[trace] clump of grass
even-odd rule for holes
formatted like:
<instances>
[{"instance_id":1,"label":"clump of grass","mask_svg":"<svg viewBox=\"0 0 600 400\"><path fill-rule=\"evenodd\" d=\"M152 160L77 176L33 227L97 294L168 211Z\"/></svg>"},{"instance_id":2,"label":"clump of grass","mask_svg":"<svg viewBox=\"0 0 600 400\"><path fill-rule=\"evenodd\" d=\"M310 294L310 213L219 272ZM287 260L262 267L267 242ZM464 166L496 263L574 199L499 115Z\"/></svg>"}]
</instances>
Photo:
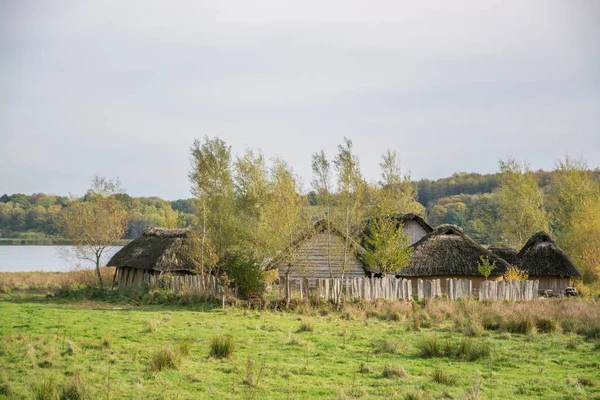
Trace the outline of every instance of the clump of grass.
<instances>
[{"instance_id":1,"label":"clump of grass","mask_svg":"<svg viewBox=\"0 0 600 400\"><path fill-rule=\"evenodd\" d=\"M247 362L246 371L246 376L243 381L244 384L251 387L258 387L262 375L265 368L265 364L263 361L260 365L257 372L255 373L254 363L252 359L248 358Z\"/></svg>"},{"instance_id":2,"label":"clump of grass","mask_svg":"<svg viewBox=\"0 0 600 400\"><path fill-rule=\"evenodd\" d=\"M11 383L8 378L9 377L3 376L1 380L0 381L0 395L9 398L14 395L14 390Z\"/></svg>"},{"instance_id":3,"label":"clump of grass","mask_svg":"<svg viewBox=\"0 0 600 400\"><path fill-rule=\"evenodd\" d=\"M221 359L224 358L229 358L233 353L235 346L234 338L230 335L225 335L223 336L217 336L213 337L210 347L210 357Z\"/></svg>"},{"instance_id":4,"label":"clump of grass","mask_svg":"<svg viewBox=\"0 0 600 400\"><path fill-rule=\"evenodd\" d=\"M59 391L59 400L83 400L88 398L84 381L80 375L76 373L73 377L69 383L61 387Z\"/></svg>"},{"instance_id":5,"label":"clump of grass","mask_svg":"<svg viewBox=\"0 0 600 400\"><path fill-rule=\"evenodd\" d=\"M481 324L482 326L485 330L496 331L502 328L502 318L500 315L492 314L488 314L484 313L481 317Z\"/></svg>"},{"instance_id":6,"label":"clump of grass","mask_svg":"<svg viewBox=\"0 0 600 400\"><path fill-rule=\"evenodd\" d=\"M181 362L181 354L177 351L168 346L164 347L154 354L152 362L152 367L154 371L160 371L168 369L179 369Z\"/></svg>"},{"instance_id":7,"label":"clump of grass","mask_svg":"<svg viewBox=\"0 0 600 400\"><path fill-rule=\"evenodd\" d=\"M71 356L75 354L77 350L77 349L75 345L72 341L66 341L66 347L63 353L63 355L69 355Z\"/></svg>"},{"instance_id":8,"label":"clump of grass","mask_svg":"<svg viewBox=\"0 0 600 400\"><path fill-rule=\"evenodd\" d=\"M291 334L291 331L288 335L288 340L287 338L286 344L290 346L304 346L305 344L305 343L296 337Z\"/></svg>"},{"instance_id":9,"label":"clump of grass","mask_svg":"<svg viewBox=\"0 0 600 400\"><path fill-rule=\"evenodd\" d=\"M302 318L304 319L301 320L301 324L297 332L314 332L314 325L311 320Z\"/></svg>"},{"instance_id":10,"label":"clump of grass","mask_svg":"<svg viewBox=\"0 0 600 400\"><path fill-rule=\"evenodd\" d=\"M430 399L429 392L422 390L414 390L410 392L409 392L404 396L404 400L428 400Z\"/></svg>"},{"instance_id":11,"label":"clump of grass","mask_svg":"<svg viewBox=\"0 0 600 400\"><path fill-rule=\"evenodd\" d=\"M595 386L594 382L590 379L585 377L568 377L567 380L567 384L571 385L572 386L579 386L577 385L591 387Z\"/></svg>"},{"instance_id":12,"label":"clump of grass","mask_svg":"<svg viewBox=\"0 0 600 400\"><path fill-rule=\"evenodd\" d=\"M382 377L387 378L407 378L408 376L407 372L405 371L403 367L399 366L395 366L385 365L382 373Z\"/></svg>"},{"instance_id":13,"label":"clump of grass","mask_svg":"<svg viewBox=\"0 0 600 400\"><path fill-rule=\"evenodd\" d=\"M590 325L584 326L579 329L577 333L583 336L588 340L593 340L600 339L600 324L596 324L594 325Z\"/></svg>"},{"instance_id":14,"label":"clump of grass","mask_svg":"<svg viewBox=\"0 0 600 400\"><path fill-rule=\"evenodd\" d=\"M58 393L58 389L56 384L53 379L44 379L34 384L32 390L33 398L36 400L55 400Z\"/></svg>"},{"instance_id":15,"label":"clump of grass","mask_svg":"<svg viewBox=\"0 0 600 400\"><path fill-rule=\"evenodd\" d=\"M434 371L432 377L435 382L445 385L449 386L453 386L456 382L456 377L453 375L449 374L446 370L439 366L437 366Z\"/></svg>"},{"instance_id":16,"label":"clump of grass","mask_svg":"<svg viewBox=\"0 0 600 400\"><path fill-rule=\"evenodd\" d=\"M436 336L425 336L419 344L420 354L421 357L426 358L438 357L442 354Z\"/></svg>"},{"instance_id":17,"label":"clump of grass","mask_svg":"<svg viewBox=\"0 0 600 400\"><path fill-rule=\"evenodd\" d=\"M570 339L569 340L566 345L566 348L570 350L578 350L578 349L582 343L582 339L578 337L574 337Z\"/></svg>"},{"instance_id":18,"label":"clump of grass","mask_svg":"<svg viewBox=\"0 0 600 400\"><path fill-rule=\"evenodd\" d=\"M153 320L145 320L144 323L144 328L142 331L142 333L151 333L156 331L156 328L158 324L157 321Z\"/></svg>"},{"instance_id":19,"label":"clump of grass","mask_svg":"<svg viewBox=\"0 0 600 400\"><path fill-rule=\"evenodd\" d=\"M363 374L367 374L371 371L369 366L364 363L360 363L359 368L359 373Z\"/></svg>"},{"instance_id":20,"label":"clump of grass","mask_svg":"<svg viewBox=\"0 0 600 400\"><path fill-rule=\"evenodd\" d=\"M100 348L107 348L107 349L111 347L111 342L112 344L110 337L106 336L105 335L102 339L100 346Z\"/></svg>"},{"instance_id":21,"label":"clump of grass","mask_svg":"<svg viewBox=\"0 0 600 400\"><path fill-rule=\"evenodd\" d=\"M443 357L470 361L474 361L483 358L489 358L491 355L491 346L489 343L481 341L477 341L467 337L462 338L459 342L448 340L441 346L435 336L423 338L419 344L420 351L419 355L424 358Z\"/></svg>"},{"instance_id":22,"label":"clump of grass","mask_svg":"<svg viewBox=\"0 0 600 400\"><path fill-rule=\"evenodd\" d=\"M558 330L559 326L557 322L554 319L546 317L539 317L535 322L535 326L538 332L543 333L552 333Z\"/></svg>"},{"instance_id":23,"label":"clump of grass","mask_svg":"<svg viewBox=\"0 0 600 400\"><path fill-rule=\"evenodd\" d=\"M380 340L376 340L373 344L375 353L381 353L394 354L398 352L401 346L400 341L393 339L384 339Z\"/></svg>"},{"instance_id":24,"label":"clump of grass","mask_svg":"<svg viewBox=\"0 0 600 400\"><path fill-rule=\"evenodd\" d=\"M532 316L525 315L516 318L512 318L507 321L505 325L505 330L510 333L525 334L534 334L536 331L535 322Z\"/></svg>"},{"instance_id":25,"label":"clump of grass","mask_svg":"<svg viewBox=\"0 0 600 400\"><path fill-rule=\"evenodd\" d=\"M184 338L179 340L178 345L178 349L179 353L183 356L187 356L190 354L193 341L191 338Z\"/></svg>"}]
</instances>

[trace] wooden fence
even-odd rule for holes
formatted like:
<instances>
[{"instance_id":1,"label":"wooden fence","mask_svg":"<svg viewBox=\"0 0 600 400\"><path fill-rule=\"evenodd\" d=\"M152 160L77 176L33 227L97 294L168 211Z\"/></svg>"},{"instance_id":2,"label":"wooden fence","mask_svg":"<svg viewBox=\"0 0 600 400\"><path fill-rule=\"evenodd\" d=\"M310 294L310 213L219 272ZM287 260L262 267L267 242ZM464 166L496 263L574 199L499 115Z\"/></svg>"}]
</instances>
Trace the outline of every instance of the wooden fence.
<instances>
[{"instance_id":1,"label":"wooden fence","mask_svg":"<svg viewBox=\"0 0 600 400\"><path fill-rule=\"evenodd\" d=\"M360 299L368 301L379 299L412 301L413 297L412 284L410 280L390 276L382 278L347 278L343 280L339 278L329 279L317 279L315 287L309 287L308 279L291 279L288 283L284 278L280 278L279 294L283 298L307 298L311 296L326 300L337 300L343 296L347 299ZM441 279L426 280L418 279L416 294L419 301L430 298L438 298L444 295L451 301L466 298L478 298L482 300L506 300L510 301L525 300L532 300L538 297L539 281L483 281L480 285L478 292L474 291L472 280L451 278L445 280L445 290L442 290Z\"/></svg>"},{"instance_id":2,"label":"wooden fence","mask_svg":"<svg viewBox=\"0 0 600 400\"><path fill-rule=\"evenodd\" d=\"M288 282L282 276L279 288L281 297L294 298L306 298L312 295L319 299L330 300L336 300L343 296L347 299L362 299L368 301L379 299L412 301L412 285L410 280L392 277L376 278L348 278L320 279L316 280L316 287L309 287L307 279L292 279Z\"/></svg>"},{"instance_id":3,"label":"wooden fence","mask_svg":"<svg viewBox=\"0 0 600 400\"><path fill-rule=\"evenodd\" d=\"M510 281L485 281L481 282L479 290L479 300L506 300L510 301L525 300L532 300L538 298L539 280L528 280L524 281L512 280Z\"/></svg>"},{"instance_id":4,"label":"wooden fence","mask_svg":"<svg viewBox=\"0 0 600 400\"><path fill-rule=\"evenodd\" d=\"M218 279L214 276L210 276L203 278L199 275L185 275L181 276L167 275L163 275L158 277L151 275L145 275L143 282L153 289L158 287L178 292L192 292L209 297L220 298L224 293L223 286L219 284Z\"/></svg>"}]
</instances>

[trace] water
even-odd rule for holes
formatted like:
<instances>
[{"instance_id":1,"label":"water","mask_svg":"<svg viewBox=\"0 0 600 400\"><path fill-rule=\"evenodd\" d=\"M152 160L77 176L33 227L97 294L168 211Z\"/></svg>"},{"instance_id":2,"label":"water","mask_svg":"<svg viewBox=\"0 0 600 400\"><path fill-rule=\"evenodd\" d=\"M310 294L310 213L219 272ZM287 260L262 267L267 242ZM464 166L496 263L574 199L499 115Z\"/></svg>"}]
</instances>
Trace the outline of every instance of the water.
<instances>
[{"instance_id":1,"label":"water","mask_svg":"<svg viewBox=\"0 0 600 400\"><path fill-rule=\"evenodd\" d=\"M63 272L72 270L78 268L92 268L96 265L90 261L78 259L75 255L72 246L49 246L17 245L13 246L7 245L0 245L0 272L53 271L58 271ZM111 248L103 255L102 259L103 265L123 246L116 246Z\"/></svg>"}]
</instances>

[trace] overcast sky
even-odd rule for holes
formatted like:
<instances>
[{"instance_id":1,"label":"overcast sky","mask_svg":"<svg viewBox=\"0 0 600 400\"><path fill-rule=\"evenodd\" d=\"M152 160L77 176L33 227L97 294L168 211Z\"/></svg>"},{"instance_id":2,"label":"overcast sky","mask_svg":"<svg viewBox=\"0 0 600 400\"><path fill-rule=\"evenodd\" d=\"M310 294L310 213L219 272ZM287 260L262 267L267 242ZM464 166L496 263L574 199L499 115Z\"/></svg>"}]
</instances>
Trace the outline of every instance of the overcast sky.
<instances>
[{"instance_id":1,"label":"overcast sky","mask_svg":"<svg viewBox=\"0 0 600 400\"><path fill-rule=\"evenodd\" d=\"M239 154L247 147L260 148L267 157L280 156L288 161L309 186L311 154L323 148L331 158L345 135L353 140L366 178L378 180L380 155L388 148L398 152L403 167L412 171L413 179L443 177L459 171L496 172L498 159L511 155L530 162L532 168L552 169L555 161L568 153L586 158L591 168L600 166L600 1L334 1L211 1L0 1L0 193L84 193L94 175L119 177L130 195L173 199L189 197L189 149L195 137L220 136Z\"/></svg>"}]
</instances>

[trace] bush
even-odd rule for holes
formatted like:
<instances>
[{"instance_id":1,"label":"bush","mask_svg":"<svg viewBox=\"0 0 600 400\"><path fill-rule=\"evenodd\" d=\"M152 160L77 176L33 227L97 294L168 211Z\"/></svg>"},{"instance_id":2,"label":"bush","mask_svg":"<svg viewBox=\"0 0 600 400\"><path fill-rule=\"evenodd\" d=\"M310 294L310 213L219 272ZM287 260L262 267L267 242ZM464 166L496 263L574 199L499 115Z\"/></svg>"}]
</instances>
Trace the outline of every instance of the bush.
<instances>
[{"instance_id":1,"label":"bush","mask_svg":"<svg viewBox=\"0 0 600 400\"><path fill-rule=\"evenodd\" d=\"M164 347L156 353L153 358L152 365L154 371L160 371L166 369L178 369L181 363L181 356L179 352L169 347Z\"/></svg>"},{"instance_id":2,"label":"bush","mask_svg":"<svg viewBox=\"0 0 600 400\"><path fill-rule=\"evenodd\" d=\"M265 273L261 266L259 261L247 252L238 251L228 253L224 262L224 271L231 280L238 291L238 297L245 299L255 298L259 297L262 298L265 286Z\"/></svg>"},{"instance_id":3,"label":"bush","mask_svg":"<svg viewBox=\"0 0 600 400\"><path fill-rule=\"evenodd\" d=\"M210 348L210 357L217 358L228 358L232 355L235 346L233 337L230 335L225 335L223 336L217 336L213 337Z\"/></svg>"},{"instance_id":4,"label":"bush","mask_svg":"<svg viewBox=\"0 0 600 400\"><path fill-rule=\"evenodd\" d=\"M593 340L600 339L600 324L596 324L598 325L591 325L585 326L579 329L577 333L583 336L588 340Z\"/></svg>"}]
</instances>

